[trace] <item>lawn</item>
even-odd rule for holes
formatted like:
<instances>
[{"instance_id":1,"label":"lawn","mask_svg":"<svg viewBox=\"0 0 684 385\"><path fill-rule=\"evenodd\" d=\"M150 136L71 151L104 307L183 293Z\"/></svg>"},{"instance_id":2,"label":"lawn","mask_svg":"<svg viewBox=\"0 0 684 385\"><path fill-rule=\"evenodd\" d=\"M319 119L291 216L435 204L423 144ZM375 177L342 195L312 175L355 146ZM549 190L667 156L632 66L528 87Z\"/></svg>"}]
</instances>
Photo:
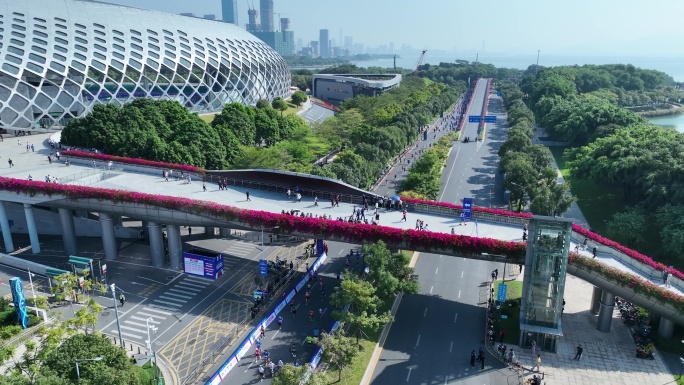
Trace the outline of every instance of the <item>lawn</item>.
<instances>
[{"instance_id":1,"label":"lawn","mask_svg":"<svg viewBox=\"0 0 684 385\"><path fill-rule=\"evenodd\" d=\"M209 113L211 114L207 114L199 115L200 119L209 124L212 122L217 114L218 113Z\"/></svg>"},{"instance_id":2,"label":"lawn","mask_svg":"<svg viewBox=\"0 0 684 385\"><path fill-rule=\"evenodd\" d=\"M157 367L153 366L152 362L148 360L142 367L138 367L138 370L142 373L139 376L141 380L144 385L156 385L160 384L163 385L164 383L163 375L159 382L154 381L155 375L161 376L161 374L158 370Z\"/></svg>"},{"instance_id":3,"label":"lawn","mask_svg":"<svg viewBox=\"0 0 684 385\"><path fill-rule=\"evenodd\" d=\"M368 337L371 339L361 338L359 341L360 351L351 366L345 368L342 372L342 381L338 383L338 374L337 370L329 370L330 381L328 385L339 384L360 384L372 355L379 336L379 332Z\"/></svg>"},{"instance_id":4,"label":"lawn","mask_svg":"<svg viewBox=\"0 0 684 385\"><path fill-rule=\"evenodd\" d=\"M506 333L504 339L504 343L509 344L517 344L519 340L519 323L520 299L522 296L522 281L506 281L507 288L506 295L506 301L500 309L495 310L494 314L497 321L495 328L496 333L503 328ZM502 281L494 281L494 298L497 298L499 285ZM502 315L507 317L505 319L501 318ZM496 337L498 341L498 333Z\"/></svg>"},{"instance_id":5,"label":"lawn","mask_svg":"<svg viewBox=\"0 0 684 385\"><path fill-rule=\"evenodd\" d=\"M294 114L301 110L302 106L297 106L291 102L287 101L288 109L284 111L283 110L283 115L289 115ZM199 115L200 119L209 124L211 124L215 117L218 113L208 113L210 114L205 114Z\"/></svg>"}]
</instances>

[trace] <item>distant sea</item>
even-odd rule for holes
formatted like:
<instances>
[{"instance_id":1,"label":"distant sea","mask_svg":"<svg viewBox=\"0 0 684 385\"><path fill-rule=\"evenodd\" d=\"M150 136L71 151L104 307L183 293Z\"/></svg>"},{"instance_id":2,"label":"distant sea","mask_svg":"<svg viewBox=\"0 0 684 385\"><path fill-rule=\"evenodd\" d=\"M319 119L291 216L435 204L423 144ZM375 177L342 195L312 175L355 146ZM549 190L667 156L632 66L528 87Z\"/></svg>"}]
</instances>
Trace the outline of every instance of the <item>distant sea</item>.
<instances>
[{"instance_id":1,"label":"distant sea","mask_svg":"<svg viewBox=\"0 0 684 385\"><path fill-rule=\"evenodd\" d=\"M546 55L542 52L539 59L539 65L548 67L565 65L604 64L631 64L637 67L662 71L673 77L678 82L684 81L684 57L631 56L581 56L559 55ZM531 55L509 55L480 53L478 62L492 64L498 67L525 69L530 65L536 63L537 57L536 52ZM442 53L435 55L430 55L429 50L425 57L424 62L435 66L441 62L452 62L459 60L475 61L475 54L466 56L462 54L446 55ZM362 67L376 66L387 68L393 67L393 58L354 62L352 63ZM420 55L403 55L397 59L397 66L403 68L414 68Z\"/></svg>"}]
</instances>

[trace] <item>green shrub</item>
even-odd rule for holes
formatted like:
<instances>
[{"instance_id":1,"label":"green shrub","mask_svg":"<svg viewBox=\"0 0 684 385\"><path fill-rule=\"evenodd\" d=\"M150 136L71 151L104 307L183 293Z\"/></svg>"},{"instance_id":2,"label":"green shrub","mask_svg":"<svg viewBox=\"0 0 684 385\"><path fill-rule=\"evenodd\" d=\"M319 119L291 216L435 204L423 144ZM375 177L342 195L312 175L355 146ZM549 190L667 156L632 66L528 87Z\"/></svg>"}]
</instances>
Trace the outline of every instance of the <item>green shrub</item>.
<instances>
[{"instance_id":1,"label":"green shrub","mask_svg":"<svg viewBox=\"0 0 684 385\"><path fill-rule=\"evenodd\" d=\"M14 336L20 334L23 329L21 326L17 325L10 325L12 326L8 326L0 327L0 339L5 340L12 338Z\"/></svg>"}]
</instances>

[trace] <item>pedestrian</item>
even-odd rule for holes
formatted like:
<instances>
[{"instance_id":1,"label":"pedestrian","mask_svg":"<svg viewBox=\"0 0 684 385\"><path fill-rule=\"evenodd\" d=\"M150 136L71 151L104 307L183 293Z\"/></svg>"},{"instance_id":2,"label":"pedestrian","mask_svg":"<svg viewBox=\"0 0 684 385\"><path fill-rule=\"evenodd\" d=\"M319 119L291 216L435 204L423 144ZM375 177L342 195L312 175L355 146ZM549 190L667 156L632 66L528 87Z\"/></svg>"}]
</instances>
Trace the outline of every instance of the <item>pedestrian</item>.
<instances>
[{"instance_id":1,"label":"pedestrian","mask_svg":"<svg viewBox=\"0 0 684 385\"><path fill-rule=\"evenodd\" d=\"M305 304L309 305L308 304L310 296L310 291L307 290L305 294Z\"/></svg>"},{"instance_id":2,"label":"pedestrian","mask_svg":"<svg viewBox=\"0 0 684 385\"><path fill-rule=\"evenodd\" d=\"M293 302L291 305L291 311L293 318L296 318L297 308Z\"/></svg>"},{"instance_id":3,"label":"pedestrian","mask_svg":"<svg viewBox=\"0 0 684 385\"><path fill-rule=\"evenodd\" d=\"M262 339L265 338L265 329L264 325L261 325L260 330L260 334Z\"/></svg>"},{"instance_id":4,"label":"pedestrian","mask_svg":"<svg viewBox=\"0 0 684 385\"><path fill-rule=\"evenodd\" d=\"M8 159L8 163L11 169L12 166L13 168L13 164L14 165L12 160L10 159Z\"/></svg>"},{"instance_id":5,"label":"pedestrian","mask_svg":"<svg viewBox=\"0 0 684 385\"><path fill-rule=\"evenodd\" d=\"M402 215L403 215L402 219L405 223L407 220L407 211L405 210L403 210Z\"/></svg>"},{"instance_id":6,"label":"pedestrian","mask_svg":"<svg viewBox=\"0 0 684 385\"><path fill-rule=\"evenodd\" d=\"M271 375L273 378L275 371L275 363L272 361L271 360L268 364L269 370L270 368Z\"/></svg>"},{"instance_id":7,"label":"pedestrian","mask_svg":"<svg viewBox=\"0 0 684 385\"><path fill-rule=\"evenodd\" d=\"M597 252L598 250L596 246L595 247L594 246L592 251L593 255L594 260L595 259L597 255Z\"/></svg>"},{"instance_id":8,"label":"pedestrian","mask_svg":"<svg viewBox=\"0 0 684 385\"><path fill-rule=\"evenodd\" d=\"M302 197L300 193L297 193L296 196L296 200L297 202L301 202Z\"/></svg>"},{"instance_id":9,"label":"pedestrian","mask_svg":"<svg viewBox=\"0 0 684 385\"><path fill-rule=\"evenodd\" d=\"M323 314L323 309L321 308L320 307L318 311L319 315L319 319L322 318Z\"/></svg>"},{"instance_id":10,"label":"pedestrian","mask_svg":"<svg viewBox=\"0 0 684 385\"><path fill-rule=\"evenodd\" d=\"M561 312L561 318L563 314L564 313L564 309L566 302L564 298L563 297Z\"/></svg>"},{"instance_id":11,"label":"pedestrian","mask_svg":"<svg viewBox=\"0 0 684 385\"><path fill-rule=\"evenodd\" d=\"M455 235L455 230L453 226L451 229L451 235Z\"/></svg>"},{"instance_id":12,"label":"pedestrian","mask_svg":"<svg viewBox=\"0 0 684 385\"><path fill-rule=\"evenodd\" d=\"M470 363L473 368L475 366L475 362L476 358L475 350L472 350L470 358Z\"/></svg>"},{"instance_id":13,"label":"pedestrian","mask_svg":"<svg viewBox=\"0 0 684 385\"><path fill-rule=\"evenodd\" d=\"M484 369L485 361L485 356L483 352L480 357L481 367L481 369Z\"/></svg>"},{"instance_id":14,"label":"pedestrian","mask_svg":"<svg viewBox=\"0 0 684 385\"><path fill-rule=\"evenodd\" d=\"M203 182L203 191L206 192L207 190L206 184L207 183Z\"/></svg>"},{"instance_id":15,"label":"pedestrian","mask_svg":"<svg viewBox=\"0 0 684 385\"><path fill-rule=\"evenodd\" d=\"M462 212L460 215L461 223L460 221L459 225L465 225L466 221L465 223L465 214Z\"/></svg>"},{"instance_id":16,"label":"pedestrian","mask_svg":"<svg viewBox=\"0 0 684 385\"><path fill-rule=\"evenodd\" d=\"M542 362L541 355L537 355L536 362L535 360L535 364L532 368L533 370L536 366L538 372L540 372L540 367Z\"/></svg>"},{"instance_id":17,"label":"pedestrian","mask_svg":"<svg viewBox=\"0 0 684 385\"><path fill-rule=\"evenodd\" d=\"M586 250L587 248L588 240L589 239L585 237L584 241L583 242L582 250Z\"/></svg>"},{"instance_id":18,"label":"pedestrian","mask_svg":"<svg viewBox=\"0 0 684 385\"><path fill-rule=\"evenodd\" d=\"M290 198L291 200L291 195L292 193L290 189L288 189L286 193L289 201Z\"/></svg>"},{"instance_id":19,"label":"pedestrian","mask_svg":"<svg viewBox=\"0 0 684 385\"><path fill-rule=\"evenodd\" d=\"M264 374L265 370L263 366L264 365L259 365L258 371L260 380L260 382L262 382L264 378Z\"/></svg>"},{"instance_id":20,"label":"pedestrian","mask_svg":"<svg viewBox=\"0 0 684 385\"><path fill-rule=\"evenodd\" d=\"M504 343L503 342L505 335L505 330L503 329L502 328L499 334L499 339L500 343Z\"/></svg>"},{"instance_id":21,"label":"pedestrian","mask_svg":"<svg viewBox=\"0 0 684 385\"><path fill-rule=\"evenodd\" d=\"M576 349L576 354L574 358L576 360L580 360L581 357L583 352L583 348L582 347L579 343Z\"/></svg>"},{"instance_id":22,"label":"pedestrian","mask_svg":"<svg viewBox=\"0 0 684 385\"><path fill-rule=\"evenodd\" d=\"M311 309L310 308L309 313L310 322L314 321L314 314L315 314L313 309Z\"/></svg>"},{"instance_id":23,"label":"pedestrian","mask_svg":"<svg viewBox=\"0 0 684 385\"><path fill-rule=\"evenodd\" d=\"M119 297L120 305L122 307L124 306L125 302L125 297L123 293L121 293Z\"/></svg>"},{"instance_id":24,"label":"pedestrian","mask_svg":"<svg viewBox=\"0 0 684 385\"><path fill-rule=\"evenodd\" d=\"M278 324L279 331L280 329L281 331L283 321L283 317L280 315L277 320Z\"/></svg>"},{"instance_id":25,"label":"pedestrian","mask_svg":"<svg viewBox=\"0 0 684 385\"><path fill-rule=\"evenodd\" d=\"M188 235L192 235L192 229L189 225L188 228Z\"/></svg>"},{"instance_id":26,"label":"pedestrian","mask_svg":"<svg viewBox=\"0 0 684 385\"><path fill-rule=\"evenodd\" d=\"M261 357L261 352L259 347L256 347L255 350L255 359L254 363L260 362L259 361Z\"/></svg>"},{"instance_id":27,"label":"pedestrian","mask_svg":"<svg viewBox=\"0 0 684 385\"><path fill-rule=\"evenodd\" d=\"M248 191L246 191L246 201L251 201L250 196L250 192Z\"/></svg>"},{"instance_id":28,"label":"pedestrian","mask_svg":"<svg viewBox=\"0 0 684 385\"><path fill-rule=\"evenodd\" d=\"M663 271L663 283L666 287L668 283L668 279L669 273L665 268Z\"/></svg>"},{"instance_id":29,"label":"pedestrian","mask_svg":"<svg viewBox=\"0 0 684 385\"><path fill-rule=\"evenodd\" d=\"M496 275L495 271L492 271L491 275L492 281L493 283L496 279Z\"/></svg>"},{"instance_id":30,"label":"pedestrian","mask_svg":"<svg viewBox=\"0 0 684 385\"><path fill-rule=\"evenodd\" d=\"M316 195L314 198L314 206L316 206L317 208L318 204L318 199Z\"/></svg>"},{"instance_id":31,"label":"pedestrian","mask_svg":"<svg viewBox=\"0 0 684 385\"><path fill-rule=\"evenodd\" d=\"M495 275L495 279L498 279L498 269L495 269L494 271Z\"/></svg>"},{"instance_id":32,"label":"pedestrian","mask_svg":"<svg viewBox=\"0 0 684 385\"><path fill-rule=\"evenodd\" d=\"M532 340L531 343L532 356L534 357L536 354L536 341L534 340Z\"/></svg>"}]
</instances>

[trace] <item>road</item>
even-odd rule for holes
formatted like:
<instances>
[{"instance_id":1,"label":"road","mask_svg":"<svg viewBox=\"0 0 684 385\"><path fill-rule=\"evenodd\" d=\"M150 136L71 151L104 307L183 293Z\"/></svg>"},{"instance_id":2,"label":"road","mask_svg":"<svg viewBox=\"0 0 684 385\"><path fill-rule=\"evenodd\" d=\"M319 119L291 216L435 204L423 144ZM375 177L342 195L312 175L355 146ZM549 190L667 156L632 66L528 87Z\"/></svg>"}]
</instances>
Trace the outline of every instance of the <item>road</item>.
<instances>
[{"instance_id":1,"label":"road","mask_svg":"<svg viewBox=\"0 0 684 385\"><path fill-rule=\"evenodd\" d=\"M270 350L272 359L276 362L281 359L286 363L294 363L295 360L301 364L309 363L316 348L307 346L305 342L308 335L312 335L314 327L320 330L329 331L334 322L331 316L333 308L328 301L338 282L335 274L346 267L346 257L350 249L359 250L358 245L354 245L336 242L328 242L329 250L329 257L319 270L319 277L323 279L323 284L326 289L326 296L322 297L320 291L320 283L312 284L309 304L306 303L304 289L294 296L293 302L297 308L297 317L293 317L289 307L285 308L281 314L284 319L282 330L278 330L277 322L273 323L266 331L266 335L262 343L262 349ZM253 360L254 348L251 348L248 354L252 355L252 359L245 357L230 374L228 383L233 384L249 384L258 381L257 367ZM226 357L221 357L205 372L213 374L224 364ZM236 349L238 344L244 339L244 335L236 341L237 343L226 350L230 355ZM295 344L297 351L297 357L293 358L288 351L291 344ZM350 268L361 269L360 265L356 265L356 258L350 258ZM308 310L314 310L315 314L314 321L309 321ZM278 301L274 301L270 308L264 314L272 312ZM323 309L323 317L318 316L318 309ZM268 376L264 382L269 383L272 377ZM299 281L294 279L292 285ZM310 258L311 263L315 260Z\"/></svg>"},{"instance_id":2,"label":"road","mask_svg":"<svg viewBox=\"0 0 684 385\"><path fill-rule=\"evenodd\" d=\"M372 376L371 384L399 383L422 384L506 384L508 379L500 371L504 366L487 355L484 370L470 365L470 352L482 348L485 323L485 310L483 306L487 298L489 273L497 267L501 272L503 267L493 263L455 258L432 254L420 254L415 267L421 289L419 294L403 298ZM458 204L463 197L472 196L476 203L482 204L483 195L478 192L495 188L495 178L498 156L499 137L505 135L501 115L497 115L498 123L494 126L489 124L485 140L481 142L455 143L449 156L442 180L440 200ZM465 115L480 115L485 101L486 80L480 80L476 86L473 102ZM476 138L478 124L465 121L461 137ZM495 115L501 111L494 110Z\"/></svg>"}]
</instances>

